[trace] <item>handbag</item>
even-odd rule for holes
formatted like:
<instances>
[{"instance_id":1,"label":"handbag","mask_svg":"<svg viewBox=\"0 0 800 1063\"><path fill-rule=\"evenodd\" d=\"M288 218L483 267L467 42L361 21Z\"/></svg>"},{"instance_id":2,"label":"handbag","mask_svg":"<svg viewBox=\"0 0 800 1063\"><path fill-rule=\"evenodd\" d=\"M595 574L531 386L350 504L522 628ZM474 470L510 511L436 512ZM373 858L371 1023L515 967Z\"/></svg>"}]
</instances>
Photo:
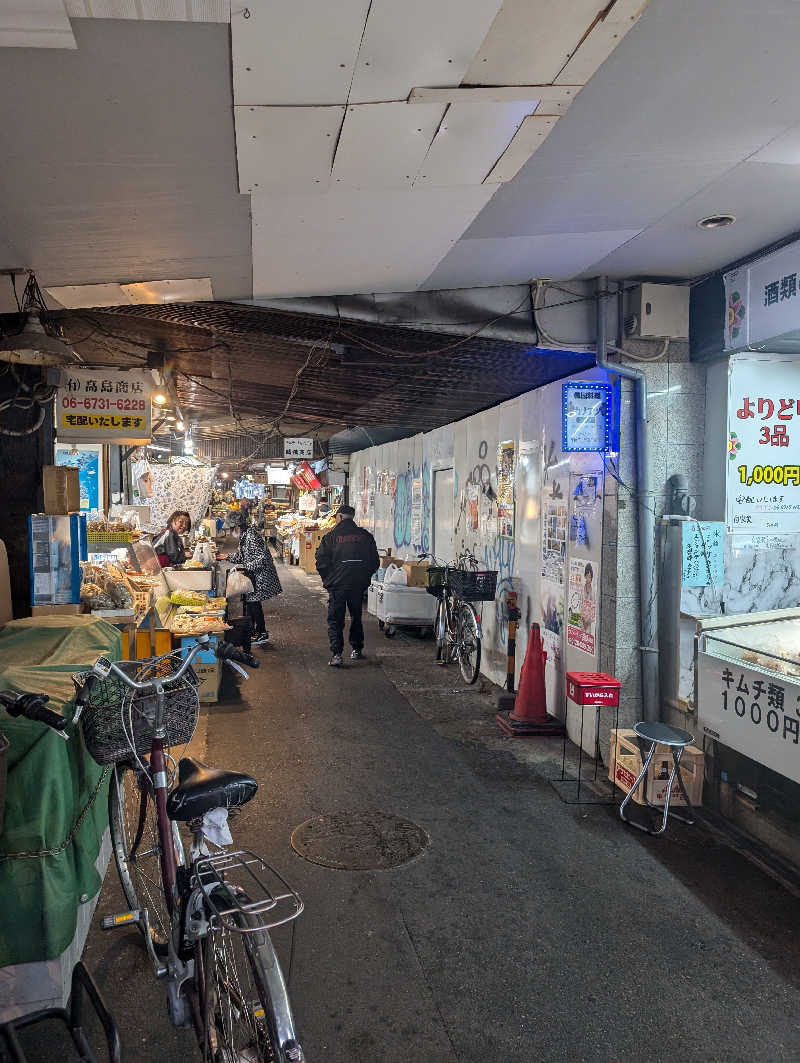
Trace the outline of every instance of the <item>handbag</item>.
<instances>
[{"instance_id":1,"label":"handbag","mask_svg":"<svg viewBox=\"0 0 800 1063\"><path fill-rule=\"evenodd\" d=\"M229 570L226 588L226 597L253 594L255 589L252 581L248 576L243 569L239 568Z\"/></svg>"}]
</instances>

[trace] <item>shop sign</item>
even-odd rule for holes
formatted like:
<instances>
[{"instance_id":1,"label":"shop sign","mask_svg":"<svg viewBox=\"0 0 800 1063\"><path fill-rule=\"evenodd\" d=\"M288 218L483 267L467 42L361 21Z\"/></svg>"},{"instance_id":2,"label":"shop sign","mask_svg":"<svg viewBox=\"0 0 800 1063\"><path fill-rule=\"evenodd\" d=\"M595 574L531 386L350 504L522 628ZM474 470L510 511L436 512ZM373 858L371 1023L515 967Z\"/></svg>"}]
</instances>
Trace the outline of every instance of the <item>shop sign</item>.
<instances>
[{"instance_id":1,"label":"shop sign","mask_svg":"<svg viewBox=\"0 0 800 1063\"><path fill-rule=\"evenodd\" d=\"M728 531L754 533L800 531L800 361L782 360L773 356L768 359L732 357L729 372L726 513L726 523Z\"/></svg>"},{"instance_id":2,"label":"shop sign","mask_svg":"<svg viewBox=\"0 0 800 1063\"><path fill-rule=\"evenodd\" d=\"M610 385L587 381L568 381L562 385L562 451L567 452L606 452L610 450L610 425L611 389Z\"/></svg>"},{"instance_id":3,"label":"shop sign","mask_svg":"<svg viewBox=\"0 0 800 1063\"><path fill-rule=\"evenodd\" d=\"M721 660L701 652L698 656L698 714L703 734L796 782L800 782L800 687L792 682L779 682L768 674Z\"/></svg>"},{"instance_id":4,"label":"shop sign","mask_svg":"<svg viewBox=\"0 0 800 1063\"><path fill-rule=\"evenodd\" d=\"M309 459L313 458L313 446L314 442L313 438L301 437L284 437L284 458L290 458Z\"/></svg>"},{"instance_id":5,"label":"shop sign","mask_svg":"<svg viewBox=\"0 0 800 1063\"><path fill-rule=\"evenodd\" d=\"M800 273L800 241L793 243L773 254L757 260L748 266L724 274L726 307L725 350L735 350L748 345L770 340L788 332L800 329L800 291L797 286Z\"/></svg>"},{"instance_id":6,"label":"shop sign","mask_svg":"<svg viewBox=\"0 0 800 1063\"><path fill-rule=\"evenodd\" d=\"M152 433L151 404L152 376L147 370L116 371L112 370L69 370L62 372L60 385L56 395L56 436L60 442L150 443Z\"/></svg>"}]
</instances>

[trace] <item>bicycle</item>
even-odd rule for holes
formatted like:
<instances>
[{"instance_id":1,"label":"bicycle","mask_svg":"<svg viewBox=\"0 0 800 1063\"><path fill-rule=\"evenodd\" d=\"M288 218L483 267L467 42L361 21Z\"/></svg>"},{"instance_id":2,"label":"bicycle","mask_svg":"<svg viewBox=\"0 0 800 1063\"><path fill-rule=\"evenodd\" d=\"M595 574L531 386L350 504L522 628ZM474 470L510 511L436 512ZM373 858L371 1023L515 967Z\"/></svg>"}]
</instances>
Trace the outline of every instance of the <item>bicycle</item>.
<instances>
[{"instance_id":1,"label":"bicycle","mask_svg":"<svg viewBox=\"0 0 800 1063\"><path fill-rule=\"evenodd\" d=\"M247 774L213 769L186 755L176 763L167 750L190 741L198 718L197 679L191 666L198 654L210 646L209 636L201 634L180 665L180 653L139 661L113 663L101 657L90 671L74 676L76 691L73 725L80 719L87 750L98 763L111 766L109 820L114 858L129 911L103 918L102 929L135 925L141 933L156 977L165 984L170 1021L177 1027L194 1027L204 1063L304 1063L305 1055L296 1034L287 985L269 932L275 928L292 922L290 965L294 950L294 922L305 907L299 895L276 870L249 850L232 850L226 812L240 808L255 796L259 783ZM222 641L216 649L218 658L248 679L238 662L259 666L253 658ZM46 709L49 719L40 718L65 736L66 720ZM187 823L193 836L188 859L178 824ZM44 705L47 695L20 695Z\"/></svg>"},{"instance_id":2,"label":"bicycle","mask_svg":"<svg viewBox=\"0 0 800 1063\"><path fill-rule=\"evenodd\" d=\"M437 645L436 661L445 666L458 660L463 678L470 686L476 682L480 670L482 629L480 615L476 610L472 602L494 601L498 571L479 571L478 561L470 551L465 551L457 557L454 565L444 564L431 555L427 555L435 564L428 569L428 592L439 599L434 628Z\"/></svg>"}]
</instances>

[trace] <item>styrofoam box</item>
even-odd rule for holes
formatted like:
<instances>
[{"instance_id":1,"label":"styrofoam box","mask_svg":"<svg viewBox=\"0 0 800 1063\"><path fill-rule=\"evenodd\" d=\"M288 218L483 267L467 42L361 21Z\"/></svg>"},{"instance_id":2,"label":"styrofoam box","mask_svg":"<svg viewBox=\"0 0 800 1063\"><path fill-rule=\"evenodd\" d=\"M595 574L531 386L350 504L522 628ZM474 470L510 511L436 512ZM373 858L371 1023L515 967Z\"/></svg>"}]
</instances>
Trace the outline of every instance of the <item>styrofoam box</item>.
<instances>
[{"instance_id":1,"label":"styrofoam box","mask_svg":"<svg viewBox=\"0 0 800 1063\"><path fill-rule=\"evenodd\" d=\"M370 615L377 616L377 594L381 581L373 578L368 589L367 610Z\"/></svg>"},{"instance_id":2,"label":"styrofoam box","mask_svg":"<svg viewBox=\"0 0 800 1063\"><path fill-rule=\"evenodd\" d=\"M428 624L433 625L438 602L436 598L428 594L424 588L384 583L377 585L377 617L385 623L398 624Z\"/></svg>"},{"instance_id":3,"label":"styrofoam box","mask_svg":"<svg viewBox=\"0 0 800 1063\"><path fill-rule=\"evenodd\" d=\"M163 571L170 592L177 590L191 590L207 592L211 590L212 584L213 570L198 569L194 570L177 570L167 567Z\"/></svg>"}]
</instances>

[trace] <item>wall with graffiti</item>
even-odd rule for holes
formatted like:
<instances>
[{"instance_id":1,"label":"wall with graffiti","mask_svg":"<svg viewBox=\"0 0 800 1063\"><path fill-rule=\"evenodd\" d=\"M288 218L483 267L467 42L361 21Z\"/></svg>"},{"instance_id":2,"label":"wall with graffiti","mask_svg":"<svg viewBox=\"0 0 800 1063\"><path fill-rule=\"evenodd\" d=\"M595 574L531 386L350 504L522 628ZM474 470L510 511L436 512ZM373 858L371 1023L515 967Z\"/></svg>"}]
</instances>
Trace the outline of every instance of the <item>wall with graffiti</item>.
<instances>
[{"instance_id":1,"label":"wall with graffiti","mask_svg":"<svg viewBox=\"0 0 800 1063\"><path fill-rule=\"evenodd\" d=\"M493 682L502 683L506 675L507 633L504 605L506 591L516 590L523 618L517 638L517 679L526 649L530 624L539 623L547 655L548 709L564 716L563 676L566 670L596 671L601 651L600 608L603 500L605 484L603 455L562 452L562 383L557 382L437 431L352 454L350 465L350 498L361 523L373 530L380 549L406 560L435 550L435 534L442 534L433 509L437 474L452 470L452 498L452 556L468 550L483 568L498 570L498 592L495 602L482 604L482 670ZM600 369L582 374L581 380L607 379ZM580 719L568 718L570 734L578 734Z\"/></svg>"}]
</instances>

